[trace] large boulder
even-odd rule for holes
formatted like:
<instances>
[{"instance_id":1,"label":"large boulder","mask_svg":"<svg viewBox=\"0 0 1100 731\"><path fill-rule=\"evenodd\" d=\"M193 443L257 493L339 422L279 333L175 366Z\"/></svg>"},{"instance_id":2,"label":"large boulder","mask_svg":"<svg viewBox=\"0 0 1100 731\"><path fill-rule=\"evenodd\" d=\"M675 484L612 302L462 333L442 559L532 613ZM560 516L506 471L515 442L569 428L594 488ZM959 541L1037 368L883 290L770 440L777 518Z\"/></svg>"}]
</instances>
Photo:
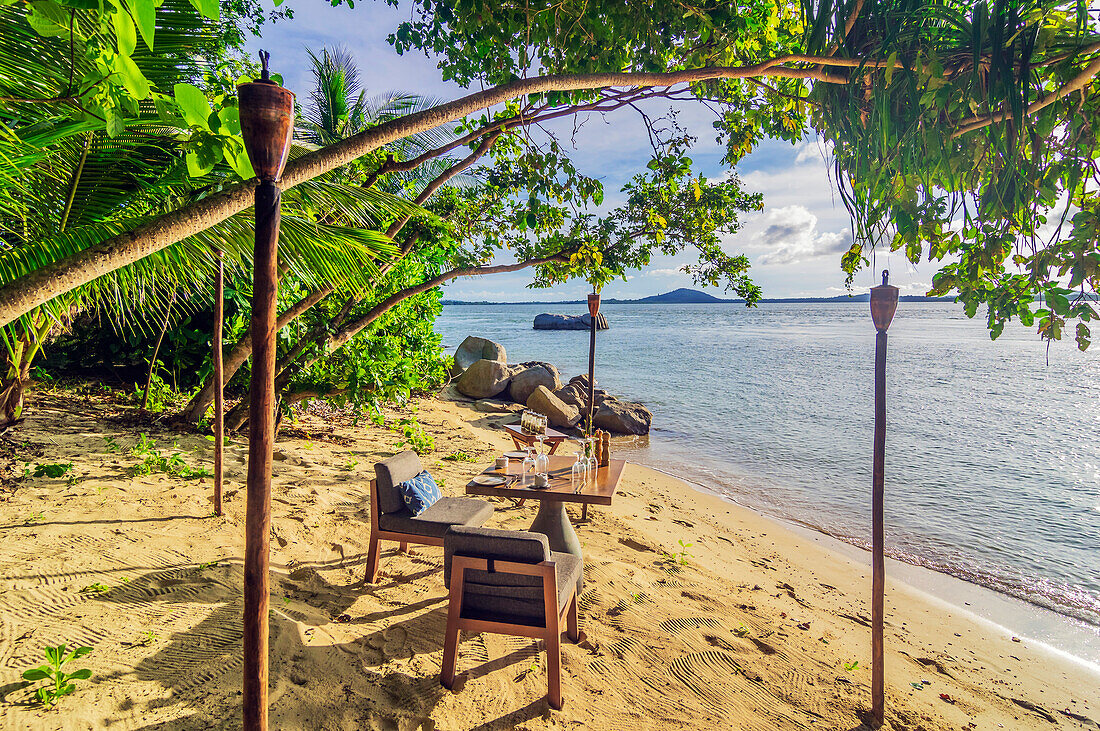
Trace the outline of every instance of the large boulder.
<instances>
[{"instance_id":1,"label":"large boulder","mask_svg":"<svg viewBox=\"0 0 1100 731\"><path fill-rule=\"evenodd\" d=\"M480 359L468 366L455 382L456 388L463 394L474 399L484 399L496 397L508 387L512 374L512 370L504 361L496 360Z\"/></svg>"},{"instance_id":2,"label":"large boulder","mask_svg":"<svg viewBox=\"0 0 1100 731\"><path fill-rule=\"evenodd\" d=\"M458 377L467 369L476 362L480 360L485 360L507 362L506 352L503 346L490 340L475 336L468 336L460 345L454 354L454 364L452 368L452 377Z\"/></svg>"},{"instance_id":3,"label":"large boulder","mask_svg":"<svg viewBox=\"0 0 1100 731\"><path fill-rule=\"evenodd\" d=\"M538 362L523 363L512 377L509 387L509 395L512 400L520 404L526 404L528 399L537 386L541 385L553 392L561 388L562 384L556 367L550 364Z\"/></svg>"},{"instance_id":4,"label":"large boulder","mask_svg":"<svg viewBox=\"0 0 1100 731\"><path fill-rule=\"evenodd\" d=\"M599 404L593 418L595 427L619 434L626 434L643 435L649 433L652 420L652 413L641 404L621 401L610 397Z\"/></svg>"},{"instance_id":5,"label":"large boulder","mask_svg":"<svg viewBox=\"0 0 1100 731\"><path fill-rule=\"evenodd\" d=\"M572 378L566 385L554 392L565 403L575 406L584 415L588 414L588 381L587 376L583 375ZM604 400L614 398L606 390L597 388L593 391L597 409Z\"/></svg>"},{"instance_id":6,"label":"large boulder","mask_svg":"<svg viewBox=\"0 0 1100 731\"><path fill-rule=\"evenodd\" d=\"M535 316L532 327L537 330L589 330L591 326L592 316L588 313L577 316L564 315L558 314L542 313ZM597 315L596 324L597 330L608 330L609 326L605 316L601 313Z\"/></svg>"},{"instance_id":7,"label":"large boulder","mask_svg":"<svg viewBox=\"0 0 1100 731\"><path fill-rule=\"evenodd\" d=\"M527 406L531 409L548 417L549 422L553 426L561 428L573 428L581 419L581 414L577 408L565 403L560 399L544 385L537 385L527 400Z\"/></svg>"}]
</instances>

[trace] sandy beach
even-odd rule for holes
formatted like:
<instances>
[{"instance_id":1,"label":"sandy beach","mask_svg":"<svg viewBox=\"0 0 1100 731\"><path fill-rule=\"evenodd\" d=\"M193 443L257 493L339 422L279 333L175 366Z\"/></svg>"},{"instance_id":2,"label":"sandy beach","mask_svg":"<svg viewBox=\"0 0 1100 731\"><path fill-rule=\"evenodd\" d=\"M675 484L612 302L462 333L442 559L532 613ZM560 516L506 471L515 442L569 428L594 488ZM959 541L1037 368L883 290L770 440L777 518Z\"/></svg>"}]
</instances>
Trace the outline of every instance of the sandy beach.
<instances>
[{"instance_id":1,"label":"sandy beach","mask_svg":"<svg viewBox=\"0 0 1100 731\"><path fill-rule=\"evenodd\" d=\"M743 729L857 729L869 700L869 569L769 520L659 472L630 464L612 506L591 510L585 524L573 513L586 558L580 621L588 639L580 645L563 643L563 711L547 707L545 666L532 640L491 635L462 637L455 692L438 685L446 611L441 549L417 547L408 555L385 543L379 584L362 583L369 527L365 498L375 462L398 451L399 434L340 414L313 412L285 425L276 445L272 508L271 719L277 729ZM226 516L211 516L211 479L132 472L145 457L131 453L142 432L157 443L151 451L209 469L213 444L202 435L160 426L94 390L31 392L25 421L1 437L5 482L0 498L0 680L4 729L230 729L240 727L241 599L246 444L238 438L227 447ZM892 580L887 585L887 727L895 729L1100 728L1100 675ZM498 424L514 416L478 413L457 400L423 399L415 404L417 418L436 443L423 460L448 495L462 495L466 481L511 445ZM19 673L42 662L42 648L62 642L94 648L73 666L90 668L93 675L49 712L33 703ZM525 529L537 507L497 499L491 527ZM71 462L67 475L18 478L26 467ZM409 411L387 412L390 426ZM474 461L444 460L462 452Z\"/></svg>"}]
</instances>

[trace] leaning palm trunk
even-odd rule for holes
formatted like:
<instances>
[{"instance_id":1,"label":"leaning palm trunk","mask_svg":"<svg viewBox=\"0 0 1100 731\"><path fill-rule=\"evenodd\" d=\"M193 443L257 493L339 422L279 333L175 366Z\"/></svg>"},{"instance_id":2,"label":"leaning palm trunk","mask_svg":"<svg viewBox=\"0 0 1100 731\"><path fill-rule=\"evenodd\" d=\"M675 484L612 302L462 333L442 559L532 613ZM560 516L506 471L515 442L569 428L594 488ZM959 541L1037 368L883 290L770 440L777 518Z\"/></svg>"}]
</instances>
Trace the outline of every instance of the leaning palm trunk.
<instances>
[{"instance_id":1,"label":"leaning palm trunk","mask_svg":"<svg viewBox=\"0 0 1100 731\"><path fill-rule=\"evenodd\" d=\"M4 374L0 382L0 427L6 427L20 420L22 415L25 385L29 380L32 361L40 351L42 342L54 325L53 321L39 311L31 319L31 326L29 330L20 328L21 332L16 340L5 336L6 356L7 363Z\"/></svg>"}]
</instances>

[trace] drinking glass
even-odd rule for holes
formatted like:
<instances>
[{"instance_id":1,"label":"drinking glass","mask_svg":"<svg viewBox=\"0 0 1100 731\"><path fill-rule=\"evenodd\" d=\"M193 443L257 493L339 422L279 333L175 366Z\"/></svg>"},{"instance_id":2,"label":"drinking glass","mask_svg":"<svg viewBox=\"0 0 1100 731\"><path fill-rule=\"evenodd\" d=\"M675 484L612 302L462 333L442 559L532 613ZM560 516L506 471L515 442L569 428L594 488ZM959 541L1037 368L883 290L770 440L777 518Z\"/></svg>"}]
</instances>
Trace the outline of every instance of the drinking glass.
<instances>
[{"instance_id":1,"label":"drinking glass","mask_svg":"<svg viewBox=\"0 0 1100 731\"><path fill-rule=\"evenodd\" d=\"M534 471L536 463L532 447L526 447L526 456L522 463L522 470L521 483L526 481L528 473Z\"/></svg>"},{"instance_id":2,"label":"drinking glass","mask_svg":"<svg viewBox=\"0 0 1100 731\"><path fill-rule=\"evenodd\" d=\"M587 462L583 455L582 451L579 450L575 452L575 461L571 468L571 484L574 488L574 492L579 493L587 482Z\"/></svg>"},{"instance_id":3,"label":"drinking glass","mask_svg":"<svg viewBox=\"0 0 1100 731\"><path fill-rule=\"evenodd\" d=\"M544 438L541 434L538 438L539 446L539 450L535 460L535 470L536 474L547 474L549 470L549 457L544 451Z\"/></svg>"},{"instance_id":4,"label":"drinking glass","mask_svg":"<svg viewBox=\"0 0 1100 731\"><path fill-rule=\"evenodd\" d=\"M595 439L592 437L586 437L585 442L585 451L587 458L588 475L590 479L595 481L598 467L598 461L596 457L596 452Z\"/></svg>"}]
</instances>

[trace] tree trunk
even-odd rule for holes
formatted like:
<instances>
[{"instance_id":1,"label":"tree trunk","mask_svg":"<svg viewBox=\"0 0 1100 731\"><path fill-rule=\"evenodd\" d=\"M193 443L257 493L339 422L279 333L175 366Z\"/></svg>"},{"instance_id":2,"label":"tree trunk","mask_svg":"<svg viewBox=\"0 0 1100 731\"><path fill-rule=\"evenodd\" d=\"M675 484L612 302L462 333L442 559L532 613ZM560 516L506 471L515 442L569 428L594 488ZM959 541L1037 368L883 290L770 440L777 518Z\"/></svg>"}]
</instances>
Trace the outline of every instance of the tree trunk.
<instances>
[{"instance_id":1,"label":"tree trunk","mask_svg":"<svg viewBox=\"0 0 1100 731\"><path fill-rule=\"evenodd\" d=\"M196 423L203 417L213 401L215 389L214 378L212 374L204 383L202 387L184 408L183 417L191 423ZM311 292L305 297L287 309L279 317L276 324L276 331L281 330L335 290L332 286L327 286ZM223 355L223 382L230 380L251 355L252 348L250 335L247 334Z\"/></svg>"},{"instance_id":2,"label":"tree trunk","mask_svg":"<svg viewBox=\"0 0 1100 731\"><path fill-rule=\"evenodd\" d=\"M287 164L281 180L283 191L350 163L390 143L449 123L496 105L530 94L618 87L633 88L665 87L714 79L769 77L806 79L845 84L848 77L818 68L790 68L782 65L792 63L847 67L875 64L864 59L834 59L814 56L784 55L752 66L695 68L671 72L618 72L541 76L510 82L378 125L332 145L298 157ZM117 236L111 237L78 253L46 265L0 288L0 326L8 324L39 305L202 231L252 206L258 180L251 179L189 204ZM1090 76L1071 82L1079 89L1090 81ZM514 124L525 123L518 117Z\"/></svg>"},{"instance_id":3,"label":"tree trunk","mask_svg":"<svg viewBox=\"0 0 1100 731\"><path fill-rule=\"evenodd\" d=\"M553 256L502 265L454 269L421 283L396 292L372 307L366 314L344 325L320 343L319 352L326 355L336 351L389 310L406 299L429 290L452 279L463 277L512 272L536 265L554 262L568 262L570 252L561 252ZM281 393L295 373L316 363L324 355L317 355L305 361L296 369L292 363L287 363L278 373L275 383L276 392ZM227 429L238 430L243 427L248 417L248 395L245 399L226 416Z\"/></svg>"}]
</instances>

